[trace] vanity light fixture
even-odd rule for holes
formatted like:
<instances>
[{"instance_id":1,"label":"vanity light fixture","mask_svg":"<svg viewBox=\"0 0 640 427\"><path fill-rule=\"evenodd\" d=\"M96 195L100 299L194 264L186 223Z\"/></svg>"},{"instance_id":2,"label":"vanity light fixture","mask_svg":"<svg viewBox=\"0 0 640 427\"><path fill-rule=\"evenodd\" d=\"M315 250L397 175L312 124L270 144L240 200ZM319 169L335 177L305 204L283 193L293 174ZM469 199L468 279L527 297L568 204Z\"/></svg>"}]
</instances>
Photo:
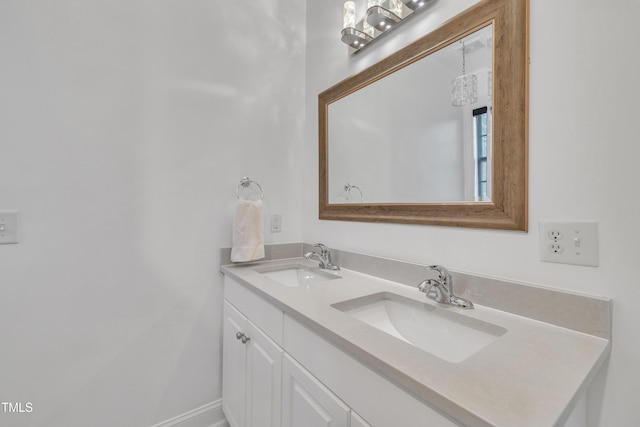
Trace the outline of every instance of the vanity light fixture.
<instances>
[{"instance_id":1,"label":"vanity light fixture","mask_svg":"<svg viewBox=\"0 0 640 427\"><path fill-rule=\"evenodd\" d=\"M366 21L374 28L381 32L384 32L392 28L397 24L402 21L403 7L403 3L399 0L388 0L384 2L380 0L368 0L368 7L366 13Z\"/></svg>"},{"instance_id":2,"label":"vanity light fixture","mask_svg":"<svg viewBox=\"0 0 640 427\"><path fill-rule=\"evenodd\" d=\"M357 51L372 41L377 37L395 27L418 10L433 0L356 0L358 1L349 0L344 3L343 14L343 25L341 35L341 40Z\"/></svg>"},{"instance_id":3,"label":"vanity light fixture","mask_svg":"<svg viewBox=\"0 0 640 427\"><path fill-rule=\"evenodd\" d=\"M455 78L452 82L452 105L458 107L475 103L478 99L478 89L477 76L473 74L469 75L466 75L465 52L465 46L464 41L461 41L462 47L462 75Z\"/></svg>"},{"instance_id":4,"label":"vanity light fixture","mask_svg":"<svg viewBox=\"0 0 640 427\"><path fill-rule=\"evenodd\" d=\"M354 48L359 49L364 46L372 40L373 40L373 30L372 30L365 32L365 28L359 29L356 26L356 3L352 0L344 2L343 15L343 28L341 34L341 40L345 43ZM364 25L363 21L360 25ZM367 32L371 32L370 36Z\"/></svg>"}]
</instances>

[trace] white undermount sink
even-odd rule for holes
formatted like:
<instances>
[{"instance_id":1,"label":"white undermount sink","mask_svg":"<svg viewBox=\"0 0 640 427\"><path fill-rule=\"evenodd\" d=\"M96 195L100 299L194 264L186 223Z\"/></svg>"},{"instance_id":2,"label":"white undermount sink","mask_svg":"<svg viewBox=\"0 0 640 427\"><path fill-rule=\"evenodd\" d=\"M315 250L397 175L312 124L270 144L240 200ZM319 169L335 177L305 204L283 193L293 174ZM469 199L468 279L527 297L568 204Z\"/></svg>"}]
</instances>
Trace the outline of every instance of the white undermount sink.
<instances>
[{"instance_id":1,"label":"white undermount sink","mask_svg":"<svg viewBox=\"0 0 640 427\"><path fill-rule=\"evenodd\" d=\"M262 269L255 269L265 276L287 287L294 287L305 286L323 283L332 280L340 278L337 274L315 268L308 267L300 264L287 265Z\"/></svg>"},{"instance_id":2,"label":"white undermount sink","mask_svg":"<svg viewBox=\"0 0 640 427\"><path fill-rule=\"evenodd\" d=\"M484 321L468 317L454 311L424 303L389 292L382 292L334 304L333 307L359 320L448 362L457 363L466 359L491 343L508 331L504 328Z\"/></svg>"}]
</instances>

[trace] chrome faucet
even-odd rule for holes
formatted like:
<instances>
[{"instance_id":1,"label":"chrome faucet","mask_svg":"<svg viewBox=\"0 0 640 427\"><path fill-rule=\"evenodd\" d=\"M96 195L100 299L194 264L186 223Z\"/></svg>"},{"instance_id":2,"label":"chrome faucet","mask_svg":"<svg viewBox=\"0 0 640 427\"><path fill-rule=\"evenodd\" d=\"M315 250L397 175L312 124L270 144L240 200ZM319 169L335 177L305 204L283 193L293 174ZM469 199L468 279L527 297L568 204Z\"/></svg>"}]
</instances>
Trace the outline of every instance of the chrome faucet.
<instances>
[{"instance_id":1,"label":"chrome faucet","mask_svg":"<svg viewBox=\"0 0 640 427\"><path fill-rule=\"evenodd\" d=\"M309 252L304 255L304 259L315 259L319 261L319 268L336 271L341 269L338 265L334 265L332 261L331 254L328 248L324 244L318 243L313 245L314 248L318 248L320 252L314 251Z\"/></svg>"},{"instance_id":2,"label":"chrome faucet","mask_svg":"<svg viewBox=\"0 0 640 427\"><path fill-rule=\"evenodd\" d=\"M466 299L453 295L453 288L452 279L447 269L438 265L432 265L427 268L433 271L437 271L439 275L437 279L430 279L424 280L419 284L418 289L426 294L427 297L432 299L439 303L470 309L474 308L473 303Z\"/></svg>"}]
</instances>

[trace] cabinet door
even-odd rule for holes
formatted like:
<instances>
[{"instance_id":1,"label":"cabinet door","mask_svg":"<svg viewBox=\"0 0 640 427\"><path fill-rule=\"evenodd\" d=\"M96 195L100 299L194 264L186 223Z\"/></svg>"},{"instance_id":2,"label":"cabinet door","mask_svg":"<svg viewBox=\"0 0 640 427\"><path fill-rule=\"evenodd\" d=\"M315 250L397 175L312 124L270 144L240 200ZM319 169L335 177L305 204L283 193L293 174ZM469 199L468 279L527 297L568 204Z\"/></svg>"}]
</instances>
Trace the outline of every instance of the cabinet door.
<instances>
[{"instance_id":1,"label":"cabinet door","mask_svg":"<svg viewBox=\"0 0 640 427\"><path fill-rule=\"evenodd\" d=\"M246 335L250 337L247 348L247 378L246 403L247 407L246 422L246 427L280 427L281 411L282 358L283 350L265 334L248 320Z\"/></svg>"},{"instance_id":2,"label":"cabinet door","mask_svg":"<svg viewBox=\"0 0 640 427\"><path fill-rule=\"evenodd\" d=\"M224 304L223 325L223 411L231 427L245 427L246 365L247 346L237 339L237 334L245 332L247 322L246 318L231 305L226 300Z\"/></svg>"},{"instance_id":3,"label":"cabinet door","mask_svg":"<svg viewBox=\"0 0 640 427\"><path fill-rule=\"evenodd\" d=\"M285 352L283 362L282 427L349 427L350 409L343 402L300 365Z\"/></svg>"}]
</instances>

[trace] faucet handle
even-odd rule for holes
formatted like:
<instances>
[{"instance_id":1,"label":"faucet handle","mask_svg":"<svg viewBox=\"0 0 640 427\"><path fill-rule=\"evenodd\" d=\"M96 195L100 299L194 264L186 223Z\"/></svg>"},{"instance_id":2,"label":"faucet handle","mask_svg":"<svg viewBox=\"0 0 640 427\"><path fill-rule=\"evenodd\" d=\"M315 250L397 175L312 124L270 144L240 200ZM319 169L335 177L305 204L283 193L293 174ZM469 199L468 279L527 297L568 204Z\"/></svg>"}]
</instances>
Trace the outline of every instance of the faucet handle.
<instances>
[{"instance_id":1,"label":"faucet handle","mask_svg":"<svg viewBox=\"0 0 640 427\"><path fill-rule=\"evenodd\" d=\"M320 249L322 255L324 256L327 254L328 250L328 249L324 244L320 243L318 243L311 245L314 247Z\"/></svg>"},{"instance_id":2,"label":"faucet handle","mask_svg":"<svg viewBox=\"0 0 640 427\"><path fill-rule=\"evenodd\" d=\"M428 279L423 281L419 284L418 289L419 291L425 293L427 297L441 303L449 303L450 295L448 291L445 287L444 282L439 279Z\"/></svg>"},{"instance_id":3,"label":"faucet handle","mask_svg":"<svg viewBox=\"0 0 640 427\"><path fill-rule=\"evenodd\" d=\"M438 265L432 265L428 266L428 268L433 271L437 271L440 279L444 279L449 276L449 272L448 271L445 267Z\"/></svg>"},{"instance_id":4,"label":"faucet handle","mask_svg":"<svg viewBox=\"0 0 640 427\"><path fill-rule=\"evenodd\" d=\"M433 279L426 279L421 282L418 286L418 290L423 293L428 294L431 292L433 292L433 288L434 286L438 286L438 281Z\"/></svg>"}]
</instances>

